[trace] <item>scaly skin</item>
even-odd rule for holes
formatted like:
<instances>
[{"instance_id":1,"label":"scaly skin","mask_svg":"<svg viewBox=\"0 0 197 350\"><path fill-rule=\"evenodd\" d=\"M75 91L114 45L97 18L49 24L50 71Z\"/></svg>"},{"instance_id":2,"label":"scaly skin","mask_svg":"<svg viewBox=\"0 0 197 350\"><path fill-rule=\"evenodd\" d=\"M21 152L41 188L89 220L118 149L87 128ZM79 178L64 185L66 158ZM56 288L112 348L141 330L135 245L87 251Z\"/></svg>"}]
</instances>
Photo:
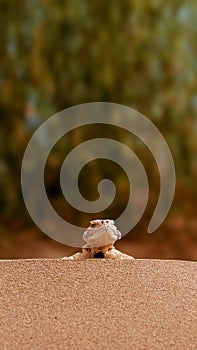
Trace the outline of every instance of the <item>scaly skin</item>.
<instances>
[{"instance_id":1,"label":"scaly skin","mask_svg":"<svg viewBox=\"0 0 197 350\"><path fill-rule=\"evenodd\" d=\"M113 245L115 241L121 238L121 234L116 227L113 220L102 220L99 219L90 221L90 225L83 235L83 239L88 243L82 248L82 252L77 253L69 257L64 257L61 259L72 260L81 260L99 258L111 259L115 260L130 259L134 259L133 257L125 254L116 249Z\"/></svg>"}]
</instances>

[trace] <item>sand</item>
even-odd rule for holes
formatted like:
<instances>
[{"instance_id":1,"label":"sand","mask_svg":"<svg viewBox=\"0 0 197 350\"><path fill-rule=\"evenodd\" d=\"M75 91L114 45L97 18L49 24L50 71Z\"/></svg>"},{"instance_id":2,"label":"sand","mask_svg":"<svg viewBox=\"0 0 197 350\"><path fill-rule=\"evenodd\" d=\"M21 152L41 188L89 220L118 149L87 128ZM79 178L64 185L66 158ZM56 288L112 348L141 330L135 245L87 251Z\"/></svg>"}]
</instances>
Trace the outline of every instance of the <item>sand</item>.
<instances>
[{"instance_id":1,"label":"sand","mask_svg":"<svg viewBox=\"0 0 197 350\"><path fill-rule=\"evenodd\" d=\"M44 350L57 349L105 349L154 350L171 349L184 350L197 349L197 262L150 260L119 261L97 260L89 260L81 262L73 261L64 261L56 259L37 259L35 260L0 260L0 300L1 306L0 349L11 350L40 349Z\"/></svg>"}]
</instances>

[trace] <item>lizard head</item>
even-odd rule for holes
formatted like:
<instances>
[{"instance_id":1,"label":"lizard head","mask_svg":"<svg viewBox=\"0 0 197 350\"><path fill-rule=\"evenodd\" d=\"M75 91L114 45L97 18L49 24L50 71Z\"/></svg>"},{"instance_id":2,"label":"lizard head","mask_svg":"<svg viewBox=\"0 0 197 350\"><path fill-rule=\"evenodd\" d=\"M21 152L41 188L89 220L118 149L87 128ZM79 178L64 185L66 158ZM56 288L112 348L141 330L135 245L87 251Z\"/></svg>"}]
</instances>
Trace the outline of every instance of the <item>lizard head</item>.
<instances>
[{"instance_id":1,"label":"lizard head","mask_svg":"<svg viewBox=\"0 0 197 350\"><path fill-rule=\"evenodd\" d=\"M101 247L110 244L114 244L116 240L117 240L121 238L121 234L116 227L113 220L109 219L105 219L105 220L101 219L98 219L90 221L90 225L83 235L83 238L87 243L89 247Z\"/></svg>"}]
</instances>

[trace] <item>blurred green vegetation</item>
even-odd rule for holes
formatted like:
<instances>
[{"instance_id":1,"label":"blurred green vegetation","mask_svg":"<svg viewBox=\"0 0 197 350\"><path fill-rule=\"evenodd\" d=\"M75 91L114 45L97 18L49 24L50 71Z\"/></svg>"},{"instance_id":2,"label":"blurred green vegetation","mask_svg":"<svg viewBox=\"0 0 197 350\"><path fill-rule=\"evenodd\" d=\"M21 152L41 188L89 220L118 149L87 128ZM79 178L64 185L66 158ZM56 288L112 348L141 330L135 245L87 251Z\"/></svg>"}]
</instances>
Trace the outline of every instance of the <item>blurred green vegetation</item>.
<instances>
[{"instance_id":1,"label":"blurred green vegetation","mask_svg":"<svg viewBox=\"0 0 197 350\"><path fill-rule=\"evenodd\" d=\"M180 0L169 1L159 0L117 0L111 1L96 0L92 2L84 0L63 1L59 0L0 0L1 17L0 36L0 84L1 88L0 101L0 203L1 217L7 219L13 216L23 205L20 187L20 167L25 148L32 134L41 123L56 112L73 105L95 101L107 101L126 105L136 109L150 118L164 135L174 156L177 174L177 189L174 210L195 210L197 191L196 181L197 173L197 30L196 22L197 14L197 0L184 1ZM49 159L49 169L46 183L51 193L56 192L58 172L64 157L65 147L65 140L61 140L53 151ZM152 162L149 154L145 153L143 145L138 145L138 141L133 139L133 148L137 150L145 165L147 172L152 173ZM84 136L78 130L70 135L68 149L81 141ZM116 137L127 141L128 136L116 131ZM90 185L83 181L82 190ZM98 178L101 178L98 167ZM126 187L121 190L126 193ZM119 202L120 208L122 204L120 198ZM115 133L112 129L111 136Z\"/></svg>"}]
</instances>

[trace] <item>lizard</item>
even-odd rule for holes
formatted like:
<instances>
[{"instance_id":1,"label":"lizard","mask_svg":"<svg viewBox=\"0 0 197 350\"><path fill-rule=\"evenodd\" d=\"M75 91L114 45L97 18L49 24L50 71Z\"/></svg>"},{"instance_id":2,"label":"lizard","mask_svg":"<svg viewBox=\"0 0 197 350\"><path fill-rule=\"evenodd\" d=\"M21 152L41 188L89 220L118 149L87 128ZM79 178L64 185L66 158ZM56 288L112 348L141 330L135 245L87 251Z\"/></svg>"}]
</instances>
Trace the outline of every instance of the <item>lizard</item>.
<instances>
[{"instance_id":1,"label":"lizard","mask_svg":"<svg viewBox=\"0 0 197 350\"><path fill-rule=\"evenodd\" d=\"M121 238L121 233L114 224L114 220L108 219L97 219L90 221L90 225L83 234L83 239L88 243L82 247L82 252L75 253L74 255L68 257L64 257L61 259L70 260L78 260L93 259L97 258L102 259L102 258L109 259L120 259L118 260L127 259L134 259L134 257L123 253L118 250L114 247L114 243Z\"/></svg>"}]
</instances>

